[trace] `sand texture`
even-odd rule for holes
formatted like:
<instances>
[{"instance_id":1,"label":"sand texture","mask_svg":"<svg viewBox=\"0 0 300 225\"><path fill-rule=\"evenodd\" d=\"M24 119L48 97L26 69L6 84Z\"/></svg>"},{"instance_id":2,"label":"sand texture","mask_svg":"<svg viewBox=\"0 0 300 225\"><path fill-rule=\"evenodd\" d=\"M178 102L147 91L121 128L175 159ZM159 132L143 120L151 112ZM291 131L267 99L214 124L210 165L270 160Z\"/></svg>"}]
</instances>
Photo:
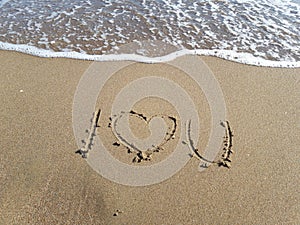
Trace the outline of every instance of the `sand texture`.
<instances>
[{"instance_id":1,"label":"sand texture","mask_svg":"<svg viewBox=\"0 0 300 225\"><path fill-rule=\"evenodd\" d=\"M213 165L202 172L198 171L199 160L195 157L191 158L184 168L169 179L158 184L142 187L132 187L118 184L104 178L94 171L80 155L75 153L79 148L73 133L72 116L73 98L78 84L83 74L92 62L79 60L40 58L13 52L1 51L0 56L0 192L0 225L17 224L187 224L298 224L300 220L300 168L299 157L300 135L300 69L288 69L248 66L212 57L200 57L210 68L217 79L224 95L227 111L227 118L233 131L233 155L230 169ZM97 132L113 156L124 163L141 166L158 162L167 158L178 140L177 136L166 143L162 152L152 152L152 160L142 160L139 164L133 161L135 152L129 153L126 147L114 143L118 141L109 127L110 106L121 87L138 77L154 74L167 77L183 85L195 103L197 108L201 125L199 143L199 150L207 144L210 127L210 110L204 94L194 86L192 82L179 71L172 70L162 63L152 65L135 63L118 72L112 77L99 95L96 106L101 109L100 126ZM170 115L179 120L179 116L172 105L165 101L155 98L150 98L136 104L133 110L149 117L157 115ZM131 127L135 135L141 138L147 137L149 133L146 121L133 115L130 119ZM122 62L103 62L103 67L111 68ZM172 121L162 117L172 129ZM169 129L162 127L154 125L158 129ZM180 125L177 130L183 129Z\"/></svg>"}]
</instances>

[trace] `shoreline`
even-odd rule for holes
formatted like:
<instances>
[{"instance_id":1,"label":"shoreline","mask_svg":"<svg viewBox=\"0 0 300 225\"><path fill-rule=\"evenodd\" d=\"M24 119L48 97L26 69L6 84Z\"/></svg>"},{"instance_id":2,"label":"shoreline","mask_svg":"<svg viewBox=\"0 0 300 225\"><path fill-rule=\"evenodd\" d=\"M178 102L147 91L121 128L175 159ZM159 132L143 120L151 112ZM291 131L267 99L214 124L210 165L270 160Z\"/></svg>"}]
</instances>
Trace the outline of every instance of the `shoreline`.
<instances>
[{"instance_id":1,"label":"shoreline","mask_svg":"<svg viewBox=\"0 0 300 225\"><path fill-rule=\"evenodd\" d=\"M233 224L237 223L244 224L293 224L300 221L298 188L300 184L297 172L300 168L298 160L300 140L299 108L300 68L274 68L245 65L213 57L204 56L200 57L208 66L220 84L226 102L227 118L233 131L232 147L234 152L230 169L213 166L202 172L196 171L200 161L193 157L185 167L169 179L157 184L144 187L132 187L117 184L104 178L94 171L82 157L74 152L78 149L73 131L72 116L73 101L77 86L82 76L92 62L88 61L62 58L41 58L12 51L0 51L0 98L2 105L0 112L1 149L0 166L0 224L143 224L147 223L156 224ZM139 75L159 72L158 64L151 65L135 63L110 81L111 86L121 87L123 83L130 82L123 77L127 75L133 80ZM203 99L197 103L198 110L203 110L204 127L201 134L202 140L199 145L205 145L207 135L209 106ZM110 143L114 141L106 126L100 132L120 160L127 160L121 151ZM104 105L111 100L111 90L108 85L97 104ZM111 68L122 62L101 62L104 68ZM187 83L187 87L194 94L194 86ZM142 104L136 107L142 110L146 107ZM160 72L168 74L168 70L163 68ZM185 82L179 78L173 78L180 83ZM167 104L164 110L173 110ZM103 112L103 116L109 116L108 112Z\"/></svg>"},{"instance_id":2,"label":"shoreline","mask_svg":"<svg viewBox=\"0 0 300 225\"><path fill-rule=\"evenodd\" d=\"M256 57L249 53L242 53L236 52L232 50L216 50L200 49L192 50L184 49L173 52L167 55L162 56L158 57L150 57L134 54L120 54L98 55L90 55L85 53L73 52L54 52L50 50L41 49L34 46L30 46L22 44L17 44L5 43L0 41L0 51L10 51L17 52L43 58L62 58L82 60L95 61L105 62L126 61L131 61L143 63L161 63L168 62L180 57L188 55L195 56L206 57L204 56L214 57L246 65L263 67L278 68L300 68L300 62L274 61Z\"/></svg>"}]
</instances>

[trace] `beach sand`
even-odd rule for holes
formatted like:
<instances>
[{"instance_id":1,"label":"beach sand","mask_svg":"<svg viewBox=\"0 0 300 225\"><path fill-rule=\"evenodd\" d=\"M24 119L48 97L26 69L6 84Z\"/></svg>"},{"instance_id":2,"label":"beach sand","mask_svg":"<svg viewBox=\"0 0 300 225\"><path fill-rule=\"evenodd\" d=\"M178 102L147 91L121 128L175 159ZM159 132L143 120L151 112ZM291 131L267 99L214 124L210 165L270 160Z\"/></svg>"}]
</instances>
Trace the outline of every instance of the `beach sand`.
<instances>
[{"instance_id":1,"label":"beach sand","mask_svg":"<svg viewBox=\"0 0 300 225\"><path fill-rule=\"evenodd\" d=\"M133 187L117 184L104 178L94 171L81 156L74 153L78 149L72 128L72 107L75 91L81 77L92 62L79 60L39 58L15 52L1 51L0 56L0 125L0 224L6 225L11 224L297 224L300 220L300 176L299 152L300 140L300 69L267 68L244 65L212 57L200 57L210 68L220 84L226 101L227 117L234 132L232 165L231 169L215 166L211 166L203 172L198 171L199 162L194 156L185 167L169 179L158 184L142 187ZM192 84L186 83L196 99L201 122L205 125L200 132L202 139L201 146L207 142L209 123L209 109L203 93L195 94ZM156 65L134 64L123 72L122 80L116 76L112 84L117 86L130 81L124 76L135 78L135 74L163 71L168 75L168 69ZM173 110L172 106L154 107L142 103L135 108L141 111L155 113L162 109L166 113ZM111 145L111 151L119 151L114 155L122 161L131 163L126 152ZM105 90L97 103L102 109L106 102L112 101L110 90ZM115 138L106 126L98 132L106 139L108 147ZM117 62L103 62L104 67L115 66ZM105 110L101 116L106 119L109 115L109 111ZM160 155L162 159L169 154L168 150ZM117 209L123 212L114 216ZM178 77L178 81L183 83L182 78ZM148 134L140 133L141 137Z\"/></svg>"}]
</instances>

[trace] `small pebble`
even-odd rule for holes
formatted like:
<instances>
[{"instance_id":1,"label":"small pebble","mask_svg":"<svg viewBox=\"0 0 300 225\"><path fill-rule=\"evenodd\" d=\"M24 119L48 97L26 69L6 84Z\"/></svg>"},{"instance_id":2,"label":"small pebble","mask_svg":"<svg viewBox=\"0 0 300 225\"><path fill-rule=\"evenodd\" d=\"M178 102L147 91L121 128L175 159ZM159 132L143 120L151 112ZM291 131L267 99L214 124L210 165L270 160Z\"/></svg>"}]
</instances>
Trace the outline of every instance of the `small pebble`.
<instances>
[{"instance_id":1,"label":"small pebble","mask_svg":"<svg viewBox=\"0 0 300 225\"><path fill-rule=\"evenodd\" d=\"M113 146L120 146L120 143L116 142L115 143L114 141Z\"/></svg>"},{"instance_id":2,"label":"small pebble","mask_svg":"<svg viewBox=\"0 0 300 225\"><path fill-rule=\"evenodd\" d=\"M123 212L120 210L116 210L114 214L113 215L113 216L117 216L121 213Z\"/></svg>"}]
</instances>

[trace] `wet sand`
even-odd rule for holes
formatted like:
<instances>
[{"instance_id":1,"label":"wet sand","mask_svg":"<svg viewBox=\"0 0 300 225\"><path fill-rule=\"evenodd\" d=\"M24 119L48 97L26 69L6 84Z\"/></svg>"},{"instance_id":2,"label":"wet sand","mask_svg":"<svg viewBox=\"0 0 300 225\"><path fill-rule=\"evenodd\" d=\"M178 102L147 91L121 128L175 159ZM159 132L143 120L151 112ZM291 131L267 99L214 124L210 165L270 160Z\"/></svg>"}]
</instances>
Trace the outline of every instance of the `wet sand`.
<instances>
[{"instance_id":1,"label":"wet sand","mask_svg":"<svg viewBox=\"0 0 300 225\"><path fill-rule=\"evenodd\" d=\"M300 220L299 170L300 122L300 69L288 69L248 66L212 57L200 57L210 68L220 84L226 101L227 115L234 133L233 142L234 153L230 169L213 165L201 173L197 170L199 162L194 156L185 167L169 179L161 183L144 187L131 187L117 184L102 177L97 173L75 152L78 148L73 132L72 121L72 104L77 85L83 74L92 62L79 60L40 58L14 52L0 51L0 100L2 106L0 110L0 224L297 224ZM197 104L204 125L201 145L205 145L209 126L208 105L202 95ZM156 72L155 65L135 64L125 72L129 77L141 70ZM159 110L173 110L171 106L152 108L143 104L135 106L137 110L152 110L154 114ZM111 144L111 151L118 151L115 155L125 162L129 160L126 153ZM99 132L107 141L107 146L115 139L106 127ZM112 99L104 93L97 103L99 107ZM122 82L117 76L111 82L117 86ZM117 62L103 62L104 67L114 66ZM109 112L103 112L103 118L107 118ZM168 151L160 156L167 157ZM114 216L117 210L123 211Z\"/></svg>"}]
</instances>

